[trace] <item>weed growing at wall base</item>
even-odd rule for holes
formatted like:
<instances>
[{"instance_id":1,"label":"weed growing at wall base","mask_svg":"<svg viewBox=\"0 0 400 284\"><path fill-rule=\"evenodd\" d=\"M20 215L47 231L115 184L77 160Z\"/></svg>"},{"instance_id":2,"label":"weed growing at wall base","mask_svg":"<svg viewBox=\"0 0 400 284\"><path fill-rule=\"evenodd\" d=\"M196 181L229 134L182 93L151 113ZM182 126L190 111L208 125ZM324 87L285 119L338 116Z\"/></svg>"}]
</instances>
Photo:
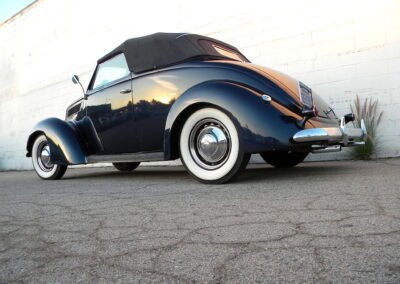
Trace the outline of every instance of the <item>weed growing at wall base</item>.
<instances>
[{"instance_id":1,"label":"weed growing at wall base","mask_svg":"<svg viewBox=\"0 0 400 284\"><path fill-rule=\"evenodd\" d=\"M377 129L382 119L383 111L379 112L378 109L378 100L373 101L372 98L367 99L362 103L357 95L352 105L350 105L351 111L355 114L356 119L353 123L355 127L360 127L361 123L361 119L364 119L365 125L368 133L365 145L359 147L355 147L351 149L351 156L355 159L367 160L376 154L379 150L379 139L376 135Z\"/></svg>"}]
</instances>

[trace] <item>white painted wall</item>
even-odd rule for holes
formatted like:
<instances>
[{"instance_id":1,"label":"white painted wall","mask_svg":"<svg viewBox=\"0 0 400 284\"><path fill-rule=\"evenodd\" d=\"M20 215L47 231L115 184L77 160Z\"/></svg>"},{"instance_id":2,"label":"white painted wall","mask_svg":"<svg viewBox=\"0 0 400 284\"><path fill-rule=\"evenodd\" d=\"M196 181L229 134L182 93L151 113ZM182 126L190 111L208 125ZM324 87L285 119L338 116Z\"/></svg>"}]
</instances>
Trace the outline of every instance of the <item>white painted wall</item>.
<instances>
[{"instance_id":1,"label":"white painted wall","mask_svg":"<svg viewBox=\"0 0 400 284\"><path fill-rule=\"evenodd\" d=\"M343 0L329 1L309 0L287 1L190 1L186 0L154 1L122 1L39 0L20 14L0 25L0 169L31 169L31 163L25 156L25 143L30 130L38 120L53 116L63 118L66 106L81 95L79 88L71 83L70 78L73 73L79 75L83 82L87 82L97 59L127 38L140 36L160 31L169 32L194 32L214 37L232 44L240 49L253 62L280 70L301 80L310 86L331 104L339 114L347 113L351 102L357 94L362 98L379 98L379 106L385 113L379 133L382 137L382 148L379 156L400 156L400 0L369 1L361 0ZM342 153L338 156L319 156L323 158L346 157Z\"/></svg>"}]
</instances>

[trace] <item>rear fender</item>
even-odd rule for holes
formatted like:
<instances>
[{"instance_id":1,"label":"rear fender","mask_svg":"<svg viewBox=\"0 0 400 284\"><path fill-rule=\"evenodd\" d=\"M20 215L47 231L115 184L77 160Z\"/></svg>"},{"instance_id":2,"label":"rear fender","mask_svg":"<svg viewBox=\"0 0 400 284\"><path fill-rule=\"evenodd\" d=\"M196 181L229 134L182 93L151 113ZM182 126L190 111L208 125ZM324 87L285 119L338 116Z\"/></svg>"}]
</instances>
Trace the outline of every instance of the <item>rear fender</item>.
<instances>
[{"instance_id":1,"label":"rear fender","mask_svg":"<svg viewBox=\"0 0 400 284\"><path fill-rule=\"evenodd\" d=\"M49 118L37 123L28 139L27 146L27 157L32 157L32 147L35 140L39 135L44 134L47 138L50 147L51 157L51 161L55 164L67 165L82 164L87 164L87 155L85 149L80 140L75 126L71 122L67 122L56 118Z\"/></svg>"},{"instance_id":2,"label":"rear fender","mask_svg":"<svg viewBox=\"0 0 400 284\"><path fill-rule=\"evenodd\" d=\"M179 157L179 136L180 130L187 117L194 111L200 108L208 106L216 107L227 113L238 128L241 141L244 143L244 149L246 153L256 153L280 149L286 149L291 147L291 138L294 133L301 129L297 122L301 117L291 111L287 108L273 101L267 102L262 99L263 93L259 91L235 82L225 81L209 81L195 86L190 89L180 96L171 108L167 118L164 137L164 151L166 160L174 159Z\"/></svg>"}]
</instances>

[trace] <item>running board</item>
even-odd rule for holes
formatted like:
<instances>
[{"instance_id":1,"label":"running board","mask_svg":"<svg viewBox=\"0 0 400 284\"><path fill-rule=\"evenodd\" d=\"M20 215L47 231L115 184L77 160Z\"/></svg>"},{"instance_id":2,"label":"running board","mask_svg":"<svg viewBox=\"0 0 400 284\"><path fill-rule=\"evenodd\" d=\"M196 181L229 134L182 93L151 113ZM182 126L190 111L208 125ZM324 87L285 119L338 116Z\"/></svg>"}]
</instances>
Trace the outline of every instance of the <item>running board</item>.
<instances>
[{"instance_id":1,"label":"running board","mask_svg":"<svg viewBox=\"0 0 400 284\"><path fill-rule=\"evenodd\" d=\"M159 161L163 161L164 159L164 153L162 152L151 152L147 153L142 153L124 154L102 155L92 155L88 156L88 163L110 162L114 163L115 162L142 162Z\"/></svg>"}]
</instances>

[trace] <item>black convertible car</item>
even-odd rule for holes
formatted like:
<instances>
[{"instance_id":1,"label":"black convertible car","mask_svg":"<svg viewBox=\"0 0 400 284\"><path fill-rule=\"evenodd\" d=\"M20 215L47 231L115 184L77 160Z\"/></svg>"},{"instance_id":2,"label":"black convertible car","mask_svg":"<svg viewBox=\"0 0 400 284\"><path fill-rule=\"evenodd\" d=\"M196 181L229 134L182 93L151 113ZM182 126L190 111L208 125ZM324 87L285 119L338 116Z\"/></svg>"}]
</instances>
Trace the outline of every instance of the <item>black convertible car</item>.
<instances>
[{"instance_id":1,"label":"black convertible car","mask_svg":"<svg viewBox=\"0 0 400 284\"><path fill-rule=\"evenodd\" d=\"M44 179L60 179L69 165L103 162L111 162L119 171L133 171L140 162L174 160L179 158L192 176L205 183L222 183L230 180L246 167L251 154L259 153L266 162L277 167L291 167L303 161L310 152L340 151L342 146L362 145L367 133L363 122L360 129L346 127L347 123L355 119L352 114L346 115L339 120L332 109L327 105L306 85L282 73L253 64L236 48L223 42L200 35L180 33L157 33L152 35L129 39L98 60L96 68L83 98L68 107L65 120L50 117L38 123L29 137L27 144L27 157L31 157L37 174ZM80 84L78 76L74 76L73 81Z\"/></svg>"}]
</instances>

